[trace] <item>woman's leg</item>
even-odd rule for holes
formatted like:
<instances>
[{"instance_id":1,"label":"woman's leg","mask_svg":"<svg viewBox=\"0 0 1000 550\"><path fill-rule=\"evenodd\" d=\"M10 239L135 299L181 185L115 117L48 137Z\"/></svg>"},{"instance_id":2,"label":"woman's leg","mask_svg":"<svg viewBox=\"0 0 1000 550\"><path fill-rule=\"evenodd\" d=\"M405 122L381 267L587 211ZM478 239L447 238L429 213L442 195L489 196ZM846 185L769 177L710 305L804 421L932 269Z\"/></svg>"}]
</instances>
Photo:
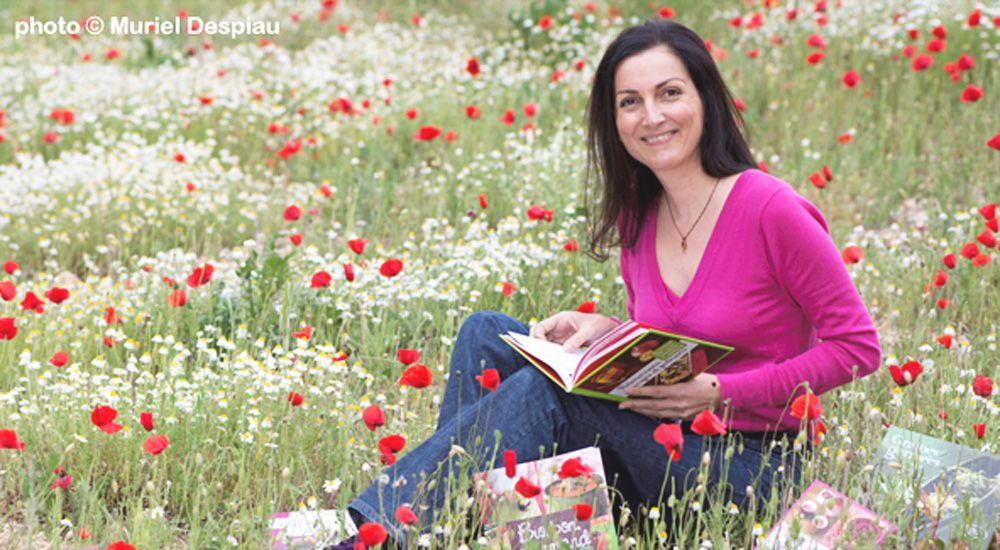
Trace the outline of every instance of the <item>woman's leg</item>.
<instances>
[{"instance_id":1,"label":"woman's leg","mask_svg":"<svg viewBox=\"0 0 1000 550\"><path fill-rule=\"evenodd\" d=\"M528 334L529 327L513 318L498 312L488 311L472 313L463 323L458 333L451 358L449 375L439 414L437 429L440 429L460 411L475 404L489 392L482 387L474 376L481 374L484 368L492 368L498 370L501 380L505 380L520 368L529 364L527 360L497 336L509 332Z\"/></svg>"}]
</instances>

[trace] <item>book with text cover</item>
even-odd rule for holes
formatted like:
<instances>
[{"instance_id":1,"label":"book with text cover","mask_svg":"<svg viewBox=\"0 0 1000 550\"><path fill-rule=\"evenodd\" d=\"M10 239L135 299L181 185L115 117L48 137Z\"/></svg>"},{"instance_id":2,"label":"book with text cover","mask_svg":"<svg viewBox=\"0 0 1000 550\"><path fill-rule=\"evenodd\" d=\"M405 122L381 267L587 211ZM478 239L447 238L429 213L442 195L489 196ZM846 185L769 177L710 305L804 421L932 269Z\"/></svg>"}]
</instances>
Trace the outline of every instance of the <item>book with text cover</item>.
<instances>
[{"instance_id":1,"label":"book with text cover","mask_svg":"<svg viewBox=\"0 0 1000 550\"><path fill-rule=\"evenodd\" d=\"M547 458L518 464L512 476L508 476L505 467L475 474L474 481L484 521L484 535L489 542L486 547L518 550L524 548L583 548L601 550L617 550L618 544L600 451L595 447L589 447ZM537 496L527 498L515 489L521 477L541 489ZM582 518L578 517L576 505L589 506L589 516Z\"/></svg>"},{"instance_id":2,"label":"book with text cover","mask_svg":"<svg viewBox=\"0 0 1000 550\"><path fill-rule=\"evenodd\" d=\"M624 401L627 397L625 389L647 385L667 385L683 381L708 369L732 351L732 347L687 337L633 321L628 321L608 332L585 349L567 352L558 344L511 332L499 336L567 392L616 401Z\"/></svg>"},{"instance_id":3,"label":"book with text cover","mask_svg":"<svg viewBox=\"0 0 1000 550\"><path fill-rule=\"evenodd\" d=\"M886 548L886 536L898 532L897 527L821 481L816 480L805 490L801 496L785 513L778 524L774 526L765 540L758 548L762 550L794 549L811 550L830 550L842 548Z\"/></svg>"},{"instance_id":4,"label":"book with text cover","mask_svg":"<svg viewBox=\"0 0 1000 550\"><path fill-rule=\"evenodd\" d=\"M879 449L880 461L878 465L885 478L884 492L889 492L891 484L908 484L915 479L919 484L918 491L904 489L901 503L915 528L917 541L932 539L940 540L949 545L953 539L970 548L987 548L996 535L1000 517L1000 457L893 426L886 432Z\"/></svg>"}]
</instances>

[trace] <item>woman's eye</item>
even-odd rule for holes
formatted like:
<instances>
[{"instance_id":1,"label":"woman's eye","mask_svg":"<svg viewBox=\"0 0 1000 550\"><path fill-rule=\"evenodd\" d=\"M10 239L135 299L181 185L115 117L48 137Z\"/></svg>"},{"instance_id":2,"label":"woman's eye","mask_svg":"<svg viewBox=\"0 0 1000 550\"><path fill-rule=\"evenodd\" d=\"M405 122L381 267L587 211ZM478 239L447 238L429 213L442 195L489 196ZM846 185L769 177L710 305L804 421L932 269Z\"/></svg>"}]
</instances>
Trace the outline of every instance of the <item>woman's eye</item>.
<instances>
[{"instance_id":1,"label":"woman's eye","mask_svg":"<svg viewBox=\"0 0 1000 550\"><path fill-rule=\"evenodd\" d=\"M676 96L680 94L679 90L675 88L667 88L661 92L661 96L668 97L672 97Z\"/></svg>"},{"instance_id":2,"label":"woman's eye","mask_svg":"<svg viewBox=\"0 0 1000 550\"><path fill-rule=\"evenodd\" d=\"M618 107L623 108L628 107L634 104L634 102L635 102L633 98L626 98L622 100L621 100Z\"/></svg>"}]
</instances>

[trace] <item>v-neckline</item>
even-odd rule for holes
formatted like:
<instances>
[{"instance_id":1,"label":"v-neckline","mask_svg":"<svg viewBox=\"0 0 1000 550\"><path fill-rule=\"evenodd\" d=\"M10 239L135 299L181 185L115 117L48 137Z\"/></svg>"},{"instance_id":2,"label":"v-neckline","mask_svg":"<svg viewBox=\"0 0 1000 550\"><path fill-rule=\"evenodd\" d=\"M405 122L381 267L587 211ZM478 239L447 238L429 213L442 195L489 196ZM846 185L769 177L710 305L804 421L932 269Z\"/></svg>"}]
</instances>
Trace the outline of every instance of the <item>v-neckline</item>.
<instances>
[{"instance_id":1,"label":"v-neckline","mask_svg":"<svg viewBox=\"0 0 1000 550\"><path fill-rule=\"evenodd\" d=\"M673 310L694 299L703 285L702 280L714 262L717 255L714 250L718 246L716 242L723 238L722 234L729 226L727 214L734 197L743 186L740 182L750 170L746 170L737 176L732 188L724 201L721 209L690 283L682 295L677 295L666 283L661 275L656 242L660 201L656 201L653 210L649 213L654 217L647 245L650 249L652 261L649 263L652 277L658 282L660 291L655 293L660 304L665 310Z\"/></svg>"}]
</instances>

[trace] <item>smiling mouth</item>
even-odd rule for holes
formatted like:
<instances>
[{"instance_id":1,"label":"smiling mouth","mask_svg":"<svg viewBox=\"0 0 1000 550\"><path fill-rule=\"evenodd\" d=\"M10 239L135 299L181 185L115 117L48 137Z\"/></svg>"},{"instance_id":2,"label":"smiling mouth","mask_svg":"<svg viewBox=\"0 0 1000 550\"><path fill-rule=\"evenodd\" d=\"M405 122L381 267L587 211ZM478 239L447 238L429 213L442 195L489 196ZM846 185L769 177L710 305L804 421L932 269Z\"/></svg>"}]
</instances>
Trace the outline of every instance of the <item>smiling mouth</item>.
<instances>
[{"instance_id":1,"label":"smiling mouth","mask_svg":"<svg viewBox=\"0 0 1000 550\"><path fill-rule=\"evenodd\" d=\"M674 130L651 136L642 137L640 140L648 144L655 145L665 143L670 141L678 132L677 130Z\"/></svg>"}]
</instances>

